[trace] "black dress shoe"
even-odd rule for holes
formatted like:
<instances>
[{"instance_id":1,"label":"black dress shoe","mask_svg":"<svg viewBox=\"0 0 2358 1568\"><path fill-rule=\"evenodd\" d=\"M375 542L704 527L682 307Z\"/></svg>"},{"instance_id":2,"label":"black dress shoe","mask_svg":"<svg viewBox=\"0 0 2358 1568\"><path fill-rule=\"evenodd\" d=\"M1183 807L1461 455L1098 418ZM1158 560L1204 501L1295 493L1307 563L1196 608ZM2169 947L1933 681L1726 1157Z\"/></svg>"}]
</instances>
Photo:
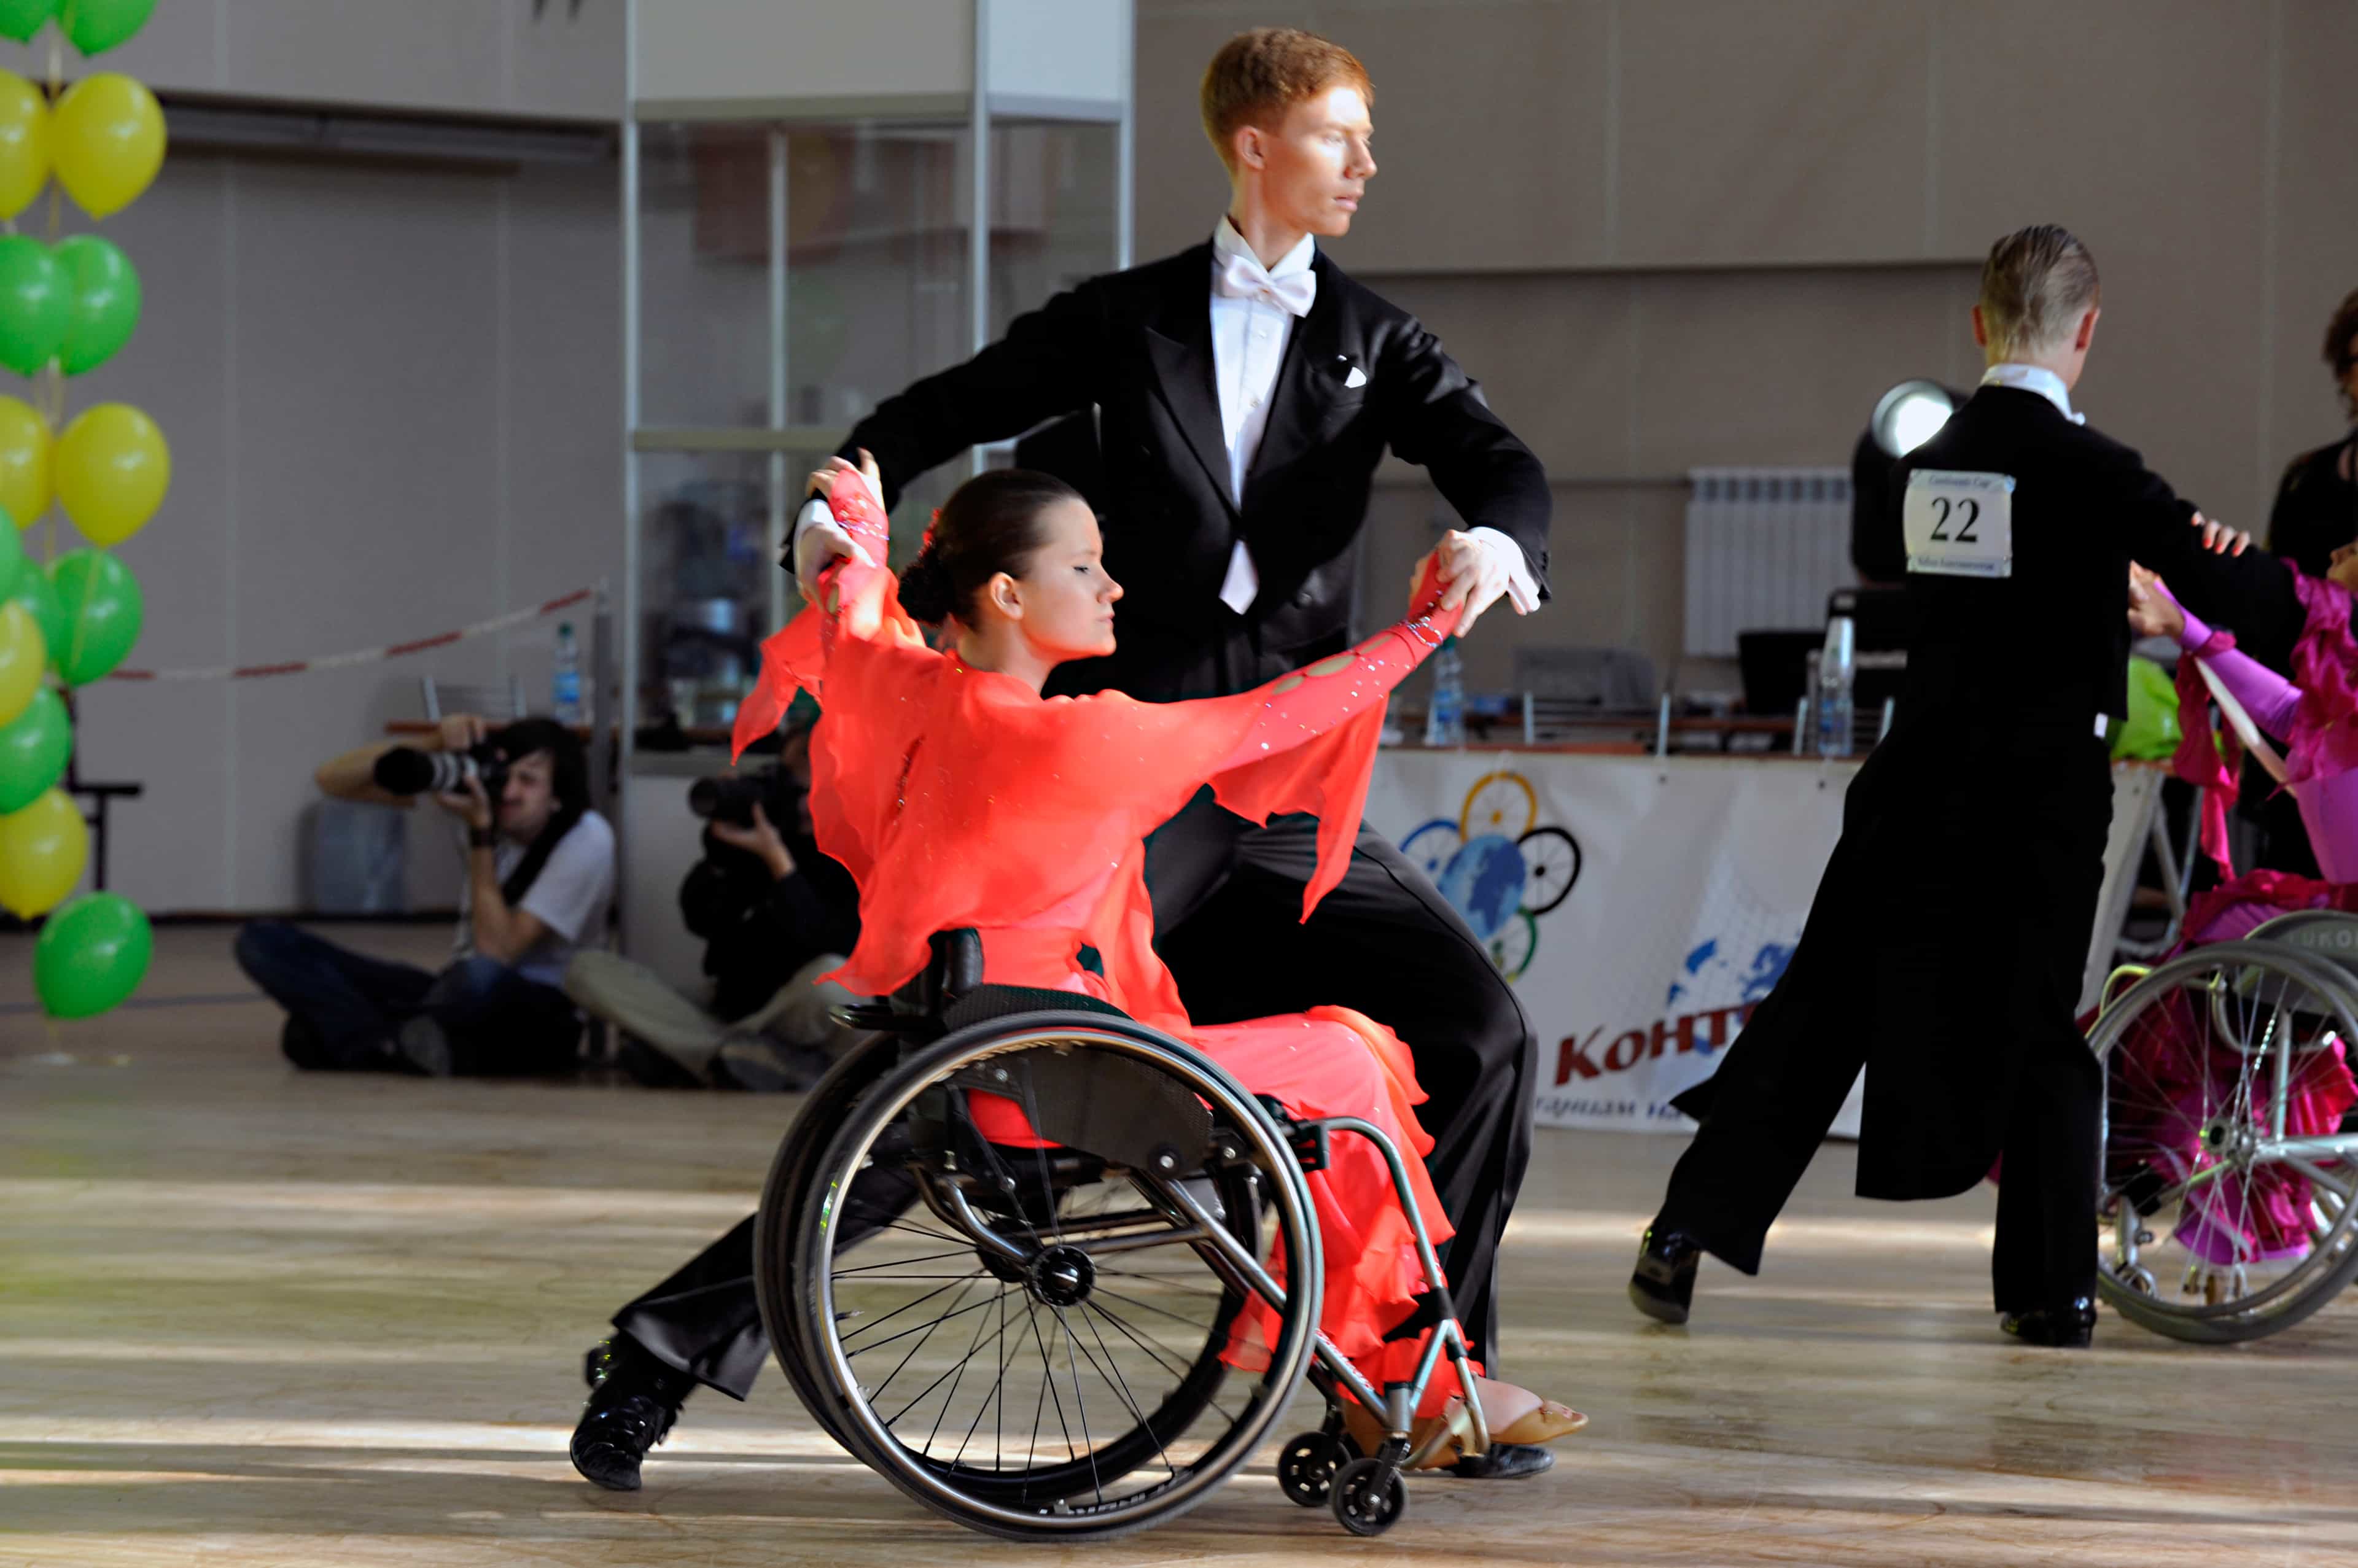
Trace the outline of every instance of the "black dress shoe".
<instances>
[{"instance_id":1,"label":"black dress shoe","mask_svg":"<svg viewBox=\"0 0 2358 1568\"><path fill-rule=\"evenodd\" d=\"M1498 1444L1483 1454L1464 1456L1440 1472L1459 1478L1480 1479L1519 1479L1543 1473L1555 1464L1552 1451L1534 1444Z\"/></svg>"},{"instance_id":2,"label":"black dress shoe","mask_svg":"<svg viewBox=\"0 0 2358 1568\"><path fill-rule=\"evenodd\" d=\"M591 1385L590 1396L571 1440L570 1455L579 1473L600 1487L616 1492L640 1489L642 1463L649 1450L665 1440L695 1381L655 1359L627 1336L619 1335L590 1351L583 1369Z\"/></svg>"},{"instance_id":3,"label":"black dress shoe","mask_svg":"<svg viewBox=\"0 0 2358 1568\"><path fill-rule=\"evenodd\" d=\"M2005 1333L2029 1345L2062 1348L2085 1348L2091 1345L2097 1314L2094 1299L2083 1295L2060 1307L2002 1314L2000 1326Z\"/></svg>"},{"instance_id":4,"label":"black dress shoe","mask_svg":"<svg viewBox=\"0 0 2358 1568\"><path fill-rule=\"evenodd\" d=\"M1650 1227L1641 1241L1641 1249L1628 1285L1629 1299L1642 1314L1665 1324L1683 1325L1689 1318L1694 1280L1702 1251L1698 1244L1683 1232Z\"/></svg>"}]
</instances>

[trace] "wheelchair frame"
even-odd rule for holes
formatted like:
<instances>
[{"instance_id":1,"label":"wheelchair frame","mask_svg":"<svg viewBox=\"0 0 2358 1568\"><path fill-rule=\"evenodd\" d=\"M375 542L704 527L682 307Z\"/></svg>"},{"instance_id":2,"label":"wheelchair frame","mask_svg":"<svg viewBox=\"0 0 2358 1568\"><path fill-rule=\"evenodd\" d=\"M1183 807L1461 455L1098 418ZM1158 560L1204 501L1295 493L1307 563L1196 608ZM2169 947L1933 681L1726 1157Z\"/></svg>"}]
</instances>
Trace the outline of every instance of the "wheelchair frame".
<instances>
[{"instance_id":1,"label":"wheelchair frame","mask_svg":"<svg viewBox=\"0 0 2358 1568\"><path fill-rule=\"evenodd\" d=\"M1353 1534L1379 1535L1403 1517L1404 1476L1455 1440L1467 1455L1488 1452L1491 1437L1455 1304L1400 1152L1379 1128L1356 1116L1295 1121L1272 1099L1249 1094L1207 1056L1086 998L1035 991L1040 1009L960 1023L959 1002L990 1000L972 932L936 936L935 961L918 981L885 1005L840 1010L843 1021L882 1035L830 1076L830 1084L864 1078L869 1101L849 1113L863 1090L819 1087L782 1144L757 1227L756 1267L763 1315L779 1362L816 1420L851 1452L916 1499L970 1527L1016 1539L1090 1539L1151 1527L1193 1506L1250 1457L1304 1371L1327 1402L1324 1426L1286 1443L1277 1466L1282 1491L1302 1507L1326 1505ZM996 1094L1010 1075L981 1063L1041 1049L1110 1052L1197 1080L1214 1139L1205 1162L1233 1165L1247 1192L1282 1183L1266 1196L1298 1259L1288 1282L1312 1293L1298 1304L1217 1207L1193 1190L1180 1154L1168 1143L1120 1162L1064 1143L1028 1100L1026 1113L1052 1151L1026 1151L1053 1194L1052 1162L1130 1182L1149 1206L1059 1227L1052 1248L1035 1229L1030 1245L978 1210L974 1194L991 1190L984 1171L962 1171L952 1145L927 1169L913 1150L914 1199L996 1275L1044 1302L1044 1266L1091 1276L1097 1257L1174 1243L1189 1249L1238 1299L1258 1298L1286 1325L1263 1380L1279 1388L1214 1444L1216 1454L1249 1426L1250 1437L1207 1471L1157 1485L1109 1523L1100 1480L1097 1507L1073 1498L1006 1506L1003 1482L960 1481L958 1462L918 1461L869 1405L840 1335L833 1249L852 1231L850 1180L875 1163L875 1145L933 1088L961 1083ZM1438 1316L1411 1378L1379 1390L1316 1329L1323 1290L1317 1227L1304 1173L1324 1167L1330 1141L1344 1134L1366 1139L1381 1156L1410 1227ZM1445 1353L1461 1379L1465 1431L1445 1421L1414 1442L1415 1411ZM1385 1434L1373 1454L1357 1454L1342 1431L1346 1399L1368 1411ZM1132 1400L1132 1414L1159 1448L1153 1420ZM1206 1092L1228 1119L1256 1125L1221 1128Z\"/></svg>"},{"instance_id":2,"label":"wheelchair frame","mask_svg":"<svg viewBox=\"0 0 2358 1568\"><path fill-rule=\"evenodd\" d=\"M2099 1221L2110 1236L2099 1258L2099 1292L2123 1315L2158 1334L2196 1343L2234 1343L2282 1331L2318 1311L2358 1273L2358 1131L2295 1135L2286 1126L2299 1060L2338 1041L2358 1053L2358 915L2305 910L2271 918L2241 941L2200 945L2156 966L2125 965L2107 977L2088 1042L2106 1071ZM2136 1191L2140 1158L2115 1146L2115 1050L2147 1008L2167 1005L2172 997L2186 997L2218 1044L2247 1063L2238 1073L2241 1114L2229 1106L2205 1114L2194 1162L2175 1183L2153 1178ZM2242 1178L2277 1164L2310 1183L2309 1247L2284 1278L2252 1290L2248 1260L2241 1259L2206 1271L2190 1263L2180 1293L2204 1292L2201 1304L2171 1302L2144 1256L2158 1238L2147 1219L2211 1184ZM2115 1184L2116 1167L2133 1173Z\"/></svg>"}]
</instances>

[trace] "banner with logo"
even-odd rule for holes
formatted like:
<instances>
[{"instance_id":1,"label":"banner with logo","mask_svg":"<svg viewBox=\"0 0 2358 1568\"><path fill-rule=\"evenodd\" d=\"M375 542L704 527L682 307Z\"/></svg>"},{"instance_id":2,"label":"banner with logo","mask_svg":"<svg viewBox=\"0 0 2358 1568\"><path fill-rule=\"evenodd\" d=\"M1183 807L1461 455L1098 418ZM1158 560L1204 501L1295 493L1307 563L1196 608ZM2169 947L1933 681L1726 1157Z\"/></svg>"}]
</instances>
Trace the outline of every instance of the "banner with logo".
<instances>
[{"instance_id":1,"label":"banner with logo","mask_svg":"<svg viewBox=\"0 0 2358 1568\"><path fill-rule=\"evenodd\" d=\"M1430 874L1514 985L1541 1043L1536 1119L1541 1125L1680 1131L1693 1126L1667 1102L1704 1077L1787 967L1839 831L1844 795L1857 763L1387 750L1377 764L1367 817ZM2093 969L2101 976L2160 774L2141 769L2116 816ZM1857 1089L1834 1130L1856 1132Z\"/></svg>"}]
</instances>

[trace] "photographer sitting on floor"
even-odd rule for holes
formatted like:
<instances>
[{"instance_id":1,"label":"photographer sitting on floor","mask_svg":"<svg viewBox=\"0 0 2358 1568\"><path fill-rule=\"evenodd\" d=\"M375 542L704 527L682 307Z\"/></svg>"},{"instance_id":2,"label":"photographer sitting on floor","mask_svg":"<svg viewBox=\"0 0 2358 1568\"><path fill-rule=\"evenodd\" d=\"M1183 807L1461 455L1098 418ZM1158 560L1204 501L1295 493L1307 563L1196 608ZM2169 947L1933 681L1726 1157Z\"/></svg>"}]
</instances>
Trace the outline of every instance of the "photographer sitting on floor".
<instances>
[{"instance_id":1,"label":"photographer sitting on floor","mask_svg":"<svg viewBox=\"0 0 2358 1568\"><path fill-rule=\"evenodd\" d=\"M255 922L240 932L234 952L246 975L287 1011L282 1047L297 1067L454 1076L536 1075L572 1070L577 1061L581 1021L559 986L577 943L600 937L614 884L614 838L610 825L590 807L586 753L572 730L548 719L525 719L493 731L477 716L455 715L442 720L438 752L382 743L345 752L317 770L318 785L337 798L406 806L427 792L464 826L467 868L452 962L438 974L351 951L283 922Z\"/></svg>"},{"instance_id":2,"label":"photographer sitting on floor","mask_svg":"<svg viewBox=\"0 0 2358 1568\"><path fill-rule=\"evenodd\" d=\"M614 1022L626 1035L621 1060L637 1079L652 1087L710 1086L775 1092L806 1089L858 1034L833 1021L831 1007L857 1000L838 985L819 983L819 977L841 966L859 935L858 891L848 871L820 852L812 838L807 807L810 733L818 710L806 701L788 714L776 763L752 773L699 781L689 792L690 809L707 819L702 858L690 869L678 892L681 915L689 932L706 941L702 968L713 985L708 1007L698 1008L643 966L604 952L578 955L566 979L566 990L590 1012Z\"/></svg>"}]
</instances>

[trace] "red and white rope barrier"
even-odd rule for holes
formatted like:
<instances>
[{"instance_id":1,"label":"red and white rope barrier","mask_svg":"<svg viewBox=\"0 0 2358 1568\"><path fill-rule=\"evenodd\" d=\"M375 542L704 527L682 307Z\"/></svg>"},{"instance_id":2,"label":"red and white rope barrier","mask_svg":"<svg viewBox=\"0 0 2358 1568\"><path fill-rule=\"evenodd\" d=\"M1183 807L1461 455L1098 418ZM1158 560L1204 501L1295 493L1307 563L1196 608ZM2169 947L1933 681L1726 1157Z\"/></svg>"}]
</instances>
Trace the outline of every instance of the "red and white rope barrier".
<instances>
[{"instance_id":1,"label":"red and white rope barrier","mask_svg":"<svg viewBox=\"0 0 2358 1568\"><path fill-rule=\"evenodd\" d=\"M119 681L160 682L260 679L379 662L428 651L519 625L592 600L599 589L591 586L544 602L436 635L387 645L293 661L251 665L226 665L150 670L118 668L108 678Z\"/></svg>"}]
</instances>

